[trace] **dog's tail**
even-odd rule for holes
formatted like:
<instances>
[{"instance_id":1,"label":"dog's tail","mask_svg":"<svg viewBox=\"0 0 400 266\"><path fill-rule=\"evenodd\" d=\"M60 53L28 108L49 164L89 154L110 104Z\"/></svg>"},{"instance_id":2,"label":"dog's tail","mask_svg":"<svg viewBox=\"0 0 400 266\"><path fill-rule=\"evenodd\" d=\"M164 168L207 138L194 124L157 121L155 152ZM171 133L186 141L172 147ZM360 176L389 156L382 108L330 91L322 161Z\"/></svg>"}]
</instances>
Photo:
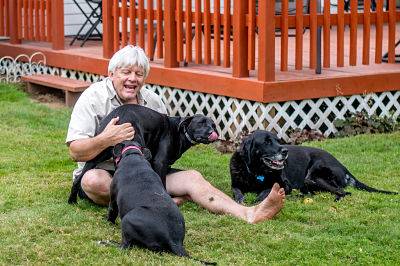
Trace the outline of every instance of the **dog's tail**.
<instances>
[{"instance_id":1,"label":"dog's tail","mask_svg":"<svg viewBox=\"0 0 400 266\"><path fill-rule=\"evenodd\" d=\"M85 163L85 165L82 170L80 175L74 179L70 194L68 201L69 204L73 204L77 202L77 197L83 175L89 170L90 170L96 167L97 165L98 164L107 160L112 157L112 149L109 147L103 151L93 159Z\"/></svg>"},{"instance_id":2,"label":"dog's tail","mask_svg":"<svg viewBox=\"0 0 400 266\"><path fill-rule=\"evenodd\" d=\"M80 175L74 179L71 189L70 195L68 201L69 204L72 204L77 203L77 199L78 193L83 175L89 170L94 168L96 165L96 163L91 161L90 161L86 163Z\"/></svg>"},{"instance_id":3,"label":"dog's tail","mask_svg":"<svg viewBox=\"0 0 400 266\"><path fill-rule=\"evenodd\" d=\"M352 186L360 190L364 190L364 191L381 193L388 194L393 194L391 195L400 194L397 192L389 191L373 188L363 183L358 180L352 175L349 173L347 173L346 176L346 180L347 184Z\"/></svg>"}]
</instances>

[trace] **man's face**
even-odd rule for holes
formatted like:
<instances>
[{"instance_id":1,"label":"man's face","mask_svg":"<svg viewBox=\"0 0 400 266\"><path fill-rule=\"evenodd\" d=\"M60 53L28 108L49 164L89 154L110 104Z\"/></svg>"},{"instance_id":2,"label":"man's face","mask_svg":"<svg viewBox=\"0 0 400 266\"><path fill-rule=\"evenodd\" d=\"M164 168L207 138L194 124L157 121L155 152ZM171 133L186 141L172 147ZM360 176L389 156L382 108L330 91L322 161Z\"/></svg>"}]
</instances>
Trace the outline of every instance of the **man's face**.
<instances>
[{"instance_id":1,"label":"man's face","mask_svg":"<svg viewBox=\"0 0 400 266\"><path fill-rule=\"evenodd\" d=\"M124 104L131 103L137 103L137 95L144 83L144 71L141 67L135 66L127 66L129 67L117 68L114 72L110 72L109 75L113 83L113 85L119 97Z\"/></svg>"}]
</instances>

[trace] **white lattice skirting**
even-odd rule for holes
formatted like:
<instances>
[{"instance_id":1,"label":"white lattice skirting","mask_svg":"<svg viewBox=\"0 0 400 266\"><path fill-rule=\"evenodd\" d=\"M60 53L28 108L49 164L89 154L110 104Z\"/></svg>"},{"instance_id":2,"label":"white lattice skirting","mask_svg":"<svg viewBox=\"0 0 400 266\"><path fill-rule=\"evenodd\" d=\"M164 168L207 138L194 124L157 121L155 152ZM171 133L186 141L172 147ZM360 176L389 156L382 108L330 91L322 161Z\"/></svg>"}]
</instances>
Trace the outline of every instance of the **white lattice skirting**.
<instances>
[{"instance_id":1,"label":"white lattice skirting","mask_svg":"<svg viewBox=\"0 0 400 266\"><path fill-rule=\"evenodd\" d=\"M365 110L369 115L376 114L380 116L388 116L396 118L400 115L400 91L393 91L345 97L341 96L336 97L297 101L270 103L262 103L209 94L187 91L180 89L147 84L147 87L161 96L168 109L170 116L188 116L197 113L201 113L210 117L215 121L220 130L221 139L235 139L243 131L250 132L257 129L266 129L277 133L281 137L287 140L290 131L296 129L302 129L306 128L320 130L325 136L329 136L337 131L332 122L336 119L343 119L347 114ZM93 82L101 80L102 76L72 70L62 69L41 65L31 69L30 74L37 73L44 73ZM9 59L5 60L0 59L0 74L9 73L4 69L9 69L13 61Z\"/></svg>"}]
</instances>

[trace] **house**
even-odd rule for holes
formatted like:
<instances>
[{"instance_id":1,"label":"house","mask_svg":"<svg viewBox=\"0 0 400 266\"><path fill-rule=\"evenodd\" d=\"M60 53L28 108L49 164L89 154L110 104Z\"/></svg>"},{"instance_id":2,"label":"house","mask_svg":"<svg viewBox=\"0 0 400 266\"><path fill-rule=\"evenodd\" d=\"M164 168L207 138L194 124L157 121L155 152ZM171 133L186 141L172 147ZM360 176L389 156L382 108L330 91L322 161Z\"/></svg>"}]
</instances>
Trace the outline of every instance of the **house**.
<instances>
[{"instance_id":1,"label":"house","mask_svg":"<svg viewBox=\"0 0 400 266\"><path fill-rule=\"evenodd\" d=\"M400 49L397 45L400 38L400 11L394 0L365 0L361 8L356 0L350 0L350 10L345 11L344 1L314 0L307 1L205 0L174 1L170 0L138 0L132 7L129 0L102 0L102 22L99 27L103 39L99 41L88 41L82 48L79 40L71 46L71 35L75 35L83 14L78 14L72 0L16 0L0 2L0 36L7 37L0 41L0 57L41 52L46 56L46 66L43 71L71 78L94 81L106 75L108 59L118 48L127 44L135 44L143 47L151 60L152 68L148 81L149 87L161 95L169 108L170 114L183 116L198 112L211 116L219 125L223 138L235 138L241 131L261 128L275 131L286 139L290 130L296 128L318 129L328 136L336 131L332 121L349 113L364 110L371 114L400 116L400 65L398 64ZM85 1L77 0L84 7Z\"/></svg>"}]
</instances>

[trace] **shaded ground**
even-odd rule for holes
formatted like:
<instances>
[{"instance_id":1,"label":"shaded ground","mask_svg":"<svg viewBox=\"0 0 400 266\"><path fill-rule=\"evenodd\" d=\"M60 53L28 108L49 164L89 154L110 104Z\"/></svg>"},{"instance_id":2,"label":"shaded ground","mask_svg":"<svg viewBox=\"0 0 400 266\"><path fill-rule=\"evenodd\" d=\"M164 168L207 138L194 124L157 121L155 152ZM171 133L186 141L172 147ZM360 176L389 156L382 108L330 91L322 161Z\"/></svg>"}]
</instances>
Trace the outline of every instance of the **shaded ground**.
<instances>
[{"instance_id":1,"label":"shaded ground","mask_svg":"<svg viewBox=\"0 0 400 266\"><path fill-rule=\"evenodd\" d=\"M23 90L27 93L28 93L31 99L35 102L39 102L48 106L51 108L57 109L65 107L65 97L63 91L55 90L49 91L45 93L37 92L28 92L25 86L24 85Z\"/></svg>"}]
</instances>

